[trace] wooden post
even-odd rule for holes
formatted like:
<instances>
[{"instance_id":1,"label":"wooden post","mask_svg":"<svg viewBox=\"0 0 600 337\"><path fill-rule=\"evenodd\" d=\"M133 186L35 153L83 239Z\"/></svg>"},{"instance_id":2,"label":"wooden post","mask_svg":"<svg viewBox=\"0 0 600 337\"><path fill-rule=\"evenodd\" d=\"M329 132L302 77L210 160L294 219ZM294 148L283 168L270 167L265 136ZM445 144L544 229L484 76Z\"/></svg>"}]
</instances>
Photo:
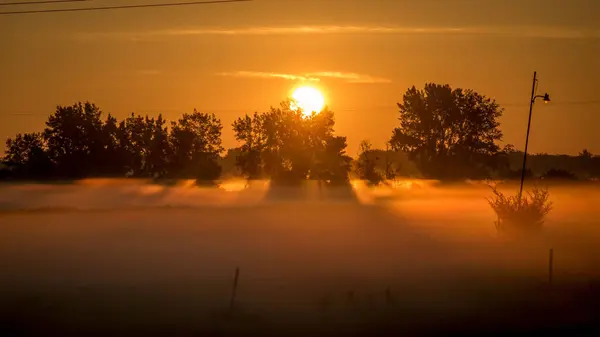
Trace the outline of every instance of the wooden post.
<instances>
[{"instance_id":1,"label":"wooden post","mask_svg":"<svg viewBox=\"0 0 600 337\"><path fill-rule=\"evenodd\" d=\"M549 251L549 255L548 278L549 284L552 285L553 281L553 251L552 247Z\"/></svg>"},{"instance_id":2,"label":"wooden post","mask_svg":"<svg viewBox=\"0 0 600 337\"><path fill-rule=\"evenodd\" d=\"M239 267L236 267L233 285L232 294L231 296L229 309L230 313L232 313L234 308L234 306L237 290L238 283L239 277L239 271L240 273Z\"/></svg>"}]
</instances>

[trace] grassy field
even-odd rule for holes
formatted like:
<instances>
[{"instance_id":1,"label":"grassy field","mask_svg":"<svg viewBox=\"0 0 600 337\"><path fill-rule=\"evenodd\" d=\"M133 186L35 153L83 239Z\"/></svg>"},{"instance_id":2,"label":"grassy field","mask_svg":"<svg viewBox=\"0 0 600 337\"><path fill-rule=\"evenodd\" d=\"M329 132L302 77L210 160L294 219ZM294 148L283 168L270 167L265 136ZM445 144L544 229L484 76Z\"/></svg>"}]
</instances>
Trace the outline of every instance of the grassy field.
<instances>
[{"instance_id":1,"label":"grassy field","mask_svg":"<svg viewBox=\"0 0 600 337\"><path fill-rule=\"evenodd\" d=\"M316 183L296 188L271 188L267 182L255 182L246 188L244 182L230 181L217 188L196 188L185 182L168 188L137 181L94 180L68 185L0 185L0 332L4 336L219 336L311 335L352 336L399 334L406 336L457 335L598 335L600 315L600 235L600 193L595 185L551 187L555 209L550 215L545 232L535 238L507 239L495 235L494 215L485 200L491 190L479 184L442 186L422 181L405 181L386 187L369 188L360 182L353 182L352 188L319 188ZM234 311L228 311L235 268L241 268ZM553 285L548 284L548 250L553 247L555 256ZM501 188L512 191L516 187L508 185Z\"/></svg>"}]
</instances>

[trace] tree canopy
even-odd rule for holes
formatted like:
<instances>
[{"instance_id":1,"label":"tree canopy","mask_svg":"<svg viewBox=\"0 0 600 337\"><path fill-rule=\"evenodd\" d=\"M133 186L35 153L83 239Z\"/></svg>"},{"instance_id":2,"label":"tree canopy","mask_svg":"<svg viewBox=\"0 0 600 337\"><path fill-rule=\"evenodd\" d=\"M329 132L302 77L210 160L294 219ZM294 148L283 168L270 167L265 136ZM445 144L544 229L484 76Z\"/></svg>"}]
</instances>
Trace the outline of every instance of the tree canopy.
<instances>
[{"instance_id":1,"label":"tree canopy","mask_svg":"<svg viewBox=\"0 0 600 337\"><path fill-rule=\"evenodd\" d=\"M217 179L220 174L219 156L223 149L221 145L221 121L214 115L195 111L190 114L184 114L177 122L171 122L171 131L167 126L167 122L160 114L157 118L132 114L119 122L116 118L109 114L103 120L103 114L99 107L89 102L83 103L79 102L71 106L57 106L55 112L48 117L44 131L40 133L18 134L6 142L6 154L2 161L8 168L12 177L19 179L35 179L50 178L73 179L104 176L163 177L190 178L205 180Z\"/></svg>"},{"instance_id":2,"label":"tree canopy","mask_svg":"<svg viewBox=\"0 0 600 337\"><path fill-rule=\"evenodd\" d=\"M449 86L429 83L422 89L408 88L399 104L399 126L394 128L389 143L391 150L376 149L368 142L362 142L359 155L355 162L346 154L347 139L335 134L335 114L327 108L307 116L289 100L264 112L256 112L239 117L230 125L239 146L225 151L221 140L223 128L221 121L216 115L195 110L169 122L161 115L151 116L132 113L120 120L89 102L57 107L49 116L42 132L20 133L6 140L5 156L0 159L0 179L78 179L92 177L130 177L160 179L194 179L199 182L211 182L220 178L224 167L228 174L242 175L251 179L266 178L278 183L295 183L308 179L347 184L352 166L357 177L374 183L397 176L424 177L438 179L520 178L523 154L509 144L500 149L501 134L498 120L503 111L495 101L472 90L453 89ZM529 156L526 174L554 179L571 173L576 177L591 178L600 177L600 158L584 148L578 156L535 154Z\"/></svg>"},{"instance_id":3,"label":"tree canopy","mask_svg":"<svg viewBox=\"0 0 600 337\"><path fill-rule=\"evenodd\" d=\"M195 179L199 181L214 181L221 176L224 149L221 142L222 124L216 116L194 110L169 123L160 115L154 117L131 114L120 121L108 113L105 118L99 107L89 102L83 103L79 102L71 106L57 106L56 111L48 117L45 130L39 133L18 134L6 142L6 155L1 159L13 179L77 179L89 177L137 177L144 178ZM326 109L318 114L306 116L298 109L291 108L291 101L284 101L279 108L238 118L232 125L236 139L242 144L239 148L228 151L229 156L236 155L235 163L245 175L251 178L267 177L279 182L297 182L308 178L334 182L347 182L351 158L346 155L346 138L334 135L334 113ZM6 176L5 168L1 176Z\"/></svg>"},{"instance_id":4,"label":"tree canopy","mask_svg":"<svg viewBox=\"0 0 600 337\"><path fill-rule=\"evenodd\" d=\"M237 140L242 143L240 149L242 153L238 158L238 164L243 172L250 177L267 176L277 182L296 182L306 179L315 179L336 182L347 182L351 158L346 155L346 137L334 136L334 114L326 108L318 114L314 113L308 117L299 109L292 108L292 101L283 101L278 108L272 108L268 111L238 118L233 124L233 129Z\"/></svg>"},{"instance_id":5,"label":"tree canopy","mask_svg":"<svg viewBox=\"0 0 600 337\"><path fill-rule=\"evenodd\" d=\"M498 120L504 110L494 101L472 90L453 89L448 85L427 83L422 91L413 86L403 95L403 102L398 104L400 126L394 129L390 142L393 148L408 153L425 176L449 178L484 177L496 166L500 148L497 142L503 139Z\"/></svg>"}]
</instances>

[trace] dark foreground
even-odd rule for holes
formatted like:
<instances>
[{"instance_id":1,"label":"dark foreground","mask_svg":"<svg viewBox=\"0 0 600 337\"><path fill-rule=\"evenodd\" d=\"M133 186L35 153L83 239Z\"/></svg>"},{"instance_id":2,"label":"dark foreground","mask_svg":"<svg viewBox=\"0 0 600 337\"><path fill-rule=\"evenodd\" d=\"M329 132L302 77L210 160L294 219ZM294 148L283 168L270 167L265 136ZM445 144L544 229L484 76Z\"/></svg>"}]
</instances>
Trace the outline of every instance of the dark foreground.
<instances>
[{"instance_id":1,"label":"dark foreground","mask_svg":"<svg viewBox=\"0 0 600 337\"><path fill-rule=\"evenodd\" d=\"M1 326L3 336L384 336L390 335L415 336L515 336L599 336L600 286L589 286L576 289L518 289L504 293L471 289L459 291L450 286L446 289L451 295L434 298L417 298L408 289L394 293L394 300L387 303L382 299L373 299L357 293L354 302L341 293L338 302L318 302L311 308L309 303L238 303L231 314L225 307L208 310L201 295L190 286L186 289L173 289L168 286L142 289L123 287L80 289L58 289L52 292L32 291L3 302Z\"/></svg>"},{"instance_id":2,"label":"dark foreground","mask_svg":"<svg viewBox=\"0 0 600 337\"><path fill-rule=\"evenodd\" d=\"M572 234L566 242L553 241L557 263L552 286L548 282L546 241L510 243L472 233L477 226L493 226L462 214L449 214L460 205L446 205L442 214L437 207L415 215L414 206L364 205L355 200L309 203L293 200L288 202L239 207L156 208L103 211L79 211L57 210L0 214L0 271L0 336L392 336L600 336L600 285L597 281L597 246ZM234 269L241 269L235 304L230 308Z\"/></svg>"}]
</instances>

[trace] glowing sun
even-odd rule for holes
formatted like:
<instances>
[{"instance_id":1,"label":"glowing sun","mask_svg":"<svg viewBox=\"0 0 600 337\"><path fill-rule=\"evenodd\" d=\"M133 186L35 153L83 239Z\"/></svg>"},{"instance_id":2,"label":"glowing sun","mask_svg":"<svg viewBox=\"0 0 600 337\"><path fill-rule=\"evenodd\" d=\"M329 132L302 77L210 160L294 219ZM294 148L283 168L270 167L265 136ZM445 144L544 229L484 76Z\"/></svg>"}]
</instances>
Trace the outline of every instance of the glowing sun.
<instances>
[{"instance_id":1,"label":"glowing sun","mask_svg":"<svg viewBox=\"0 0 600 337\"><path fill-rule=\"evenodd\" d=\"M294 90L292 97L294 101L292 107L295 108L301 108L304 115L310 116L313 112L318 113L322 111L325 105L325 101L323 96L320 91L312 87L304 86L305 87L300 87Z\"/></svg>"}]
</instances>

